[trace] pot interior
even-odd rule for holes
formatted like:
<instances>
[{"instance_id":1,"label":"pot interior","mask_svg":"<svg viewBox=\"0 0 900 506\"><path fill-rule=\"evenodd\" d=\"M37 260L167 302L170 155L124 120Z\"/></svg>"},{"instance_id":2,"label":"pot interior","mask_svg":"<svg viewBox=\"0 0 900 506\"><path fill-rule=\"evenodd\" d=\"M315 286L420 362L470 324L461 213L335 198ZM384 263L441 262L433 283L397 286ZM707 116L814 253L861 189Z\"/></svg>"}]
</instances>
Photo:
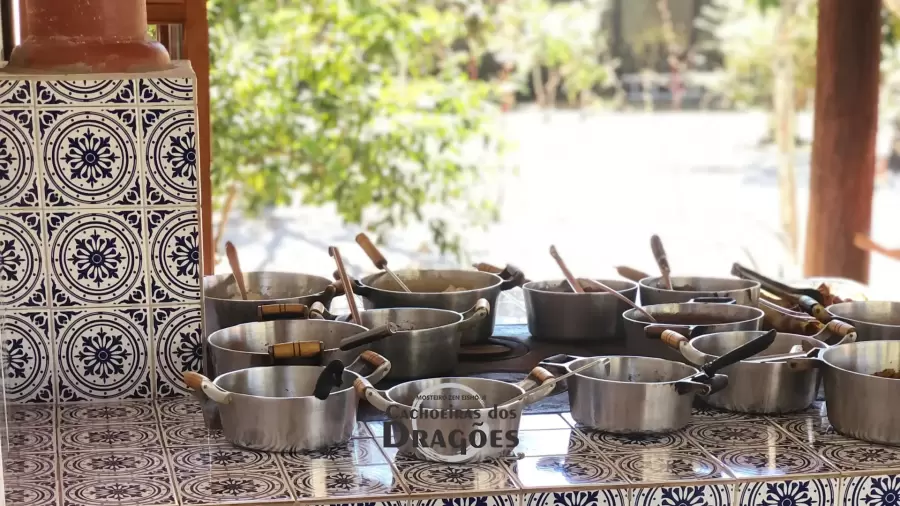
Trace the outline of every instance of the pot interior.
<instances>
[{"instance_id":1,"label":"pot interior","mask_svg":"<svg viewBox=\"0 0 900 506\"><path fill-rule=\"evenodd\" d=\"M552 280L548 281L535 281L527 283L523 288L525 290L532 290L542 292L563 293L567 293L571 294L575 293L566 280ZM636 288L633 282L619 280L607 280L597 278L597 280L603 283L617 292L621 292ZM607 295L603 292L592 292L591 295Z\"/></svg>"},{"instance_id":2,"label":"pot interior","mask_svg":"<svg viewBox=\"0 0 900 506\"><path fill-rule=\"evenodd\" d=\"M248 293L248 300L274 300L303 297L323 292L331 282L323 277L294 273L272 272L244 272L245 283ZM204 295L210 298L240 301L242 300L237 284L231 274L208 276L204 278Z\"/></svg>"},{"instance_id":3,"label":"pot interior","mask_svg":"<svg viewBox=\"0 0 900 506\"><path fill-rule=\"evenodd\" d=\"M889 369L900 371L900 341L867 341L841 345L830 348L824 352L822 357L825 362L833 366L853 372L870 375Z\"/></svg>"},{"instance_id":4,"label":"pot interior","mask_svg":"<svg viewBox=\"0 0 900 506\"><path fill-rule=\"evenodd\" d=\"M389 400L407 406L412 406L420 396L422 401L418 409L479 409L501 404L521 394L523 390L515 385L501 381L479 378L434 378L403 383L390 389L386 394Z\"/></svg>"},{"instance_id":5,"label":"pot interior","mask_svg":"<svg viewBox=\"0 0 900 506\"><path fill-rule=\"evenodd\" d=\"M448 293L487 288L499 284L499 278L494 275L477 271L449 270L402 270L393 272L407 285L411 292L422 293ZM363 284L380 290L405 293L387 273L379 273L365 277L362 281Z\"/></svg>"},{"instance_id":6,"label":"pot interior","mask_svg":"<svg viewBox=\"0 0 900 506\"><path fill-rule=\"evenodd\" d=\"M735 278L697 277L671 277L671 281L673 286L674 291L709 292L721 292L751 289L759 286L757 282ZM641 284L652 288L669 291L664 285L661 277L653 277L641 281Z\"/></svg>"},{"instance_id":7,"label":"pot interior","mask_svg":"<svg viewBox=\"0 0 900 506\"><path fill-rule=\"evenodd\" d=\"M620 382L641 383L661 383L679 381L695 374L699 371L691 366L669 360L646 357L628 356L609 356L608 374L605 364L599 363L576 374L580 376L585 376L589 378ZM568 366L570 370L574 370L585 365L598 357L588 357L577 360Z\"/></svg>"},{"instance_id":8,"label":"pot interior","mask_svg":"<svg viewBox=\"0 0 900 506\"><path fill-rule=\"evenodd\" d=\"M703 353L711 356L718 357L766 333L765 331L734 331L709 334L693 338L690 342L693 347ZM754 356L756 358L789 353L792 347L805 342L817 348L825 348L825 344L818 340L810 337L794 334L778 333L772 345L764 351Z\"/></svg>"},{"instance_id":9,"label":"pot interior","mask_svg":"<svg viewBox=\"0 0 900 506\"><path fill-rule=\"evenodd\" d=\"M362 325L368 328L372 328L390 323L394 323L398 325L400 331L409 331L429 329L459 323L464 318L459 313L443 310L419 308L395 308L391 309L367 310L360 313Z\"/></svg>"},{"instance_id":10,"label":"pot interior","mask_svg":"<svg viewBox=\"0 0 900 506\"><path fill-rule=\"evenodd\" d=\"M866 301L862 302L850 302L835 304L827 308L828 312L837 317L860 322L871 324L890 326L900 326L900 302L875 302Z\"/></svg>"},{"instance_id":11,"label":"pot interior","mask_svg":"<svg viewBox=\"0 0 900 506\"><path fill-rule=\"evenodd\" d=\"M272 367L259 367L239 370L225 374L217 378L214 383L224 390L237 394L277 398L312 397L318 378L324 367L312 366L274 366ZM342 376L342 384L340 388L333 388L332 393L352 388L353 382L359 376L346 370Z\"/></svg>"},{"instance_id":12,"label":"pot interior","mask_svg":"<svg viewBox=\"0 0 900 506\"><path fill-rule=\"evenodd\" d=\"M281 321L247 323L217 331L209 336L209 345L231 351L266 354L268 345L300 341L322 341L326 349L339 347L343 339L357 334L366 331L364 327L349 323L324 320L279 320Z\"/></svg>"},{"instance_id":13,"label":"pot interior","mask_svg":"<svg viewBox=\"0 0 900 506\"><path fill-rule=\"evenodd\" d=\"M682 304L665 304L645 306L642 308L650 313L659 323L683 325L714 325L744 322L762 318L763 314L761 310L747 306L723 304L693 303L684 303ZM644 323L650 323L646 316L633 308L624 313L624 318Z\"/></svg>"}]
</instances>

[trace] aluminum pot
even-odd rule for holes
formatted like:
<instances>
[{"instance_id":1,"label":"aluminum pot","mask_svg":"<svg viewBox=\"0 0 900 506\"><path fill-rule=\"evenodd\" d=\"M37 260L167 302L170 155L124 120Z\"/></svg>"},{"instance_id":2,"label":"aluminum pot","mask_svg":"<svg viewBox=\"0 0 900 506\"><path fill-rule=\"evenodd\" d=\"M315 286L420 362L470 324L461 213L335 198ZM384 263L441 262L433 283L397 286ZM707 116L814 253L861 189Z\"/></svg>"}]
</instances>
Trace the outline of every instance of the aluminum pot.
<instances>
[{"instance_id":1,"label":"aluminum pot","mask_svg":"<svg viewBox=\"0 0 900 506\"><path fill-rule=\"evenodd\" d=\"M360 398L352 386L355 380L363 378L358 373L346 369L342 376L342 388L332 391L325 401L313 397L312 393L319 376L324 368L316 366L273 366L238 370L221 375L213 381L201 377L200 387L205 395L216 404L225 438L237 446L261 451L288 452L318 449L350 440L357 422L356 415ZM378 382L390 371L390 362L370 351L363 354L376 368L368 377L368 381Z\"/></svg>"},{"instance_id":2,"label":"aluminum pot","mask_svg":"<svg viewBox=\"0 0 900 506\"><path fill-rule=\"evenodd\" d=\"M900 342L883 340L843 344L819 351L816 357L790 360L791 366L800 369L819 367L823 375L827 417L837 432L846 436L878 444L900 445L900 413L891 400L900 398L900 380L873 376L886 369L900 370Z\"/></svg>"},{"instance_id":3,"label":"aluminum pot","mask_svg":"<svg viewBox=\"0 0 900 506\"><path fill-rule=\"evenodd\" d=\"M516 384L481 378L435 378L402 383L384 392L376 390L368 380L361 378L355 382L356 391L378 409L386 413L391 421L391 437L401 453L418 459L449 463L471 463L505 456L518 445L518 430L523 408L543 398L553 389L552 385L540 386L553 379L553 375L539 367L532 370L526 379ZM416 443L425 440L427 447ZM437 438L441 438L444 444L436 443Z\"/></svg>"},{"instance_id":4,"label":"aluminum pot","mask_svg":"<svg viewBox=\"0 0 900 506\"><path fill-rule=\"evenodd\" d=\"M498 275L486 272L463 270L401 270L395 272L404 282L413 293L404 292L386 273L378 273L365 277L354 283L354 292L362 297L365 309L383 309L403 307L442 309L461 313L470 309L481 299L486 299L492 308L496 308L498 298L501 292L513 288L521 283L521 275L505 280ZM464 332L461 337L461 344L470 344L488 339L493 333L496 310L475 327Z\"/></svg>"},{"instance_id":5,"label":"aluminum pot","mask_svg":"<svg viewBox=\"0 0 900 506\"><path fill-rule=\"evenodd\" d=\"M729 379L728 386L720 391L705 397L705 402L712 406L731 411L759 414L779 414L802 410L810 406L816 397L819 375L815 369L800 371L791 368L786 360L764 363L745 360L722 369ZM703 335L686 342L681 348L682 355L690 362L699 366L706 364L735 348L765 334L765 331L731 331ZM812 337L795 334L778 333L773 344L764 352L754 357L754 361L769 356L788 354L796 345L818 349L826 348L826 344Z\"/></svg>"},{"instance_id":6,"label":"aluminum pot","mask_svg":"<svg viewBox=\"0 0 900 506\"><path fill-rule=\"evenodd\" d=\"M862 302L845 302L832 305L827 308L828 313L838 319L849 323L855 327L858 334L858 341L900 340L900 302L886 302L864 301Z\"/></svg>"},{"instance_id":7,"label":"aluminum pot","mask_svg":"<svg viewBox=\"0 0 900 506\"><path fill-rule=\"evenodd\" d=\"M439 376L453 371L457 367L461 335L465 332L477 326L491 314L491 307L486 299L479 299L475 306L461 314L454 311L426 308L401 308L365 310L360 313L362 324L368 328L372 328L390 323L396 323L400 331L388 339L375 342L370 345L372 350L387 358L392 364L389 379L415 379Z\"/></svg>"},{"instance_id":8,"label":"aluminum pot","mask_svg":"<svg viewBox=\"0 0 900 506\"><path fill-rule=\"evenodd\" d=\"M664 287L661 277L648 277L640 280L639 285L641 305L652 305L689 302L693 299L704 297L723 297L732 298L740 305L757 307L761 283L737 278L695 277L672 277L671 280L674 290L670 290Z\"/></svg>"},{"instance_id":9,"label":"aluminum pot","mask_svg":"<svg viewBox=\"0 0 900 506\"><path fill-rule=\"evenodd\" d=\"M534 338L547 341L608 340L622 334L624 328L621 318L622 313L631 307L612 295L602 292L575 294L565 280L553 280L551 281L533 281L525 284L523 288L527 314L529 331ZM637 294L637 284L631 281L611 280L601 280L601 282L625 296L635 302Z\"/></svg>"}]
</instances>

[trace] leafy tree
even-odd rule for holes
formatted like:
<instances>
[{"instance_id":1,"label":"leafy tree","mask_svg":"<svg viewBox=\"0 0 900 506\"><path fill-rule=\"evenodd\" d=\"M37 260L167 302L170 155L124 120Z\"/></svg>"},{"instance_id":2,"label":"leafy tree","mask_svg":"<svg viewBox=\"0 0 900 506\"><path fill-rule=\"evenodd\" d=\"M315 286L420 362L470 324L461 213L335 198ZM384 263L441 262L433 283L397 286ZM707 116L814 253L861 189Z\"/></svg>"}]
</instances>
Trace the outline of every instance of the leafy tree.
<instances>
[{"instance_id":1,"label":"leafy tree","mask_svg":"<svg viewBox=\"0 0 900 506\"><path fill-rule=\"evenodd\" d=\"M379 236L394 228L417 222L426 222L440 251L461 253L460 231L452 228L453 221L484 225L497 218L497 211L488 198L474 196L472 190L500 166L503 143L494 130L494 84L467 78L468 53L453 44L469 35L465 5L432 0L246 0L242 1L210 0L211 89L214 162L212 183L217 194L236 181L247 212L254 213L267 206L287 204L297 191L306 205L333 204L344 221L362 225Z\"/></svg>"}]
</instances>

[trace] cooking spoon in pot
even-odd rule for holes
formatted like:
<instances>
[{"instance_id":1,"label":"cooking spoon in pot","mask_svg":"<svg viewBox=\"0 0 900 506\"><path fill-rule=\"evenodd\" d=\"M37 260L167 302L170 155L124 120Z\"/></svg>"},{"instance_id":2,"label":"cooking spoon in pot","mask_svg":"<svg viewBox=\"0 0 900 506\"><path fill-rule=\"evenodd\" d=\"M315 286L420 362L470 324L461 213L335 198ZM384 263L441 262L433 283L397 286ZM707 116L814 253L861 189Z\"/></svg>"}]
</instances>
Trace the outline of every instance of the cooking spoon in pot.
<instances>
[{"instance_id":1,"label":"cooking spoon in pot","mask_svg":"<svg viewBox=\"0 0 900 506\"><path fill-rule=\"evenodd\" d=\"M660 237L655 234L651 236L651 249L660 271L663 284L668 290L673 290L670 274L672 273L668 262L666 253Z\"/></svg>"},{"instance_id":2,"label":"cooking spoon in pot","mask_svg":"<svg viewBox=\"0 0 900 506\"><path fill-rule=\"evenodd\" d=\"M232 242L228 241L225 245L226 255L234 278L238 287L242 300L248 300L248 295L243 274L241 268L237 251Z\"/></svg>"},{"instance_id":3,"label":"cooking spoon in pot","mask_svg":"<svg viewBox=\"0 0 900 506\"><path fill-rule=\"evenodd\" d=\"M572 274L554 246L550 246L550 254L556 261L567 281L576 293L585 293L577 279ZM646 316L652 323L659 323L654 317L638 305L623 295L604 284L596 280L586 279L586 281L598 287L604 291L618 298Z\"/></svg>"},{"instance_id":4,"label":"cooking spoon in pot","mask_svg":"<svg viewBox=\"0 0 900 506\"><path fill-rule=\"evenodd\" d=\"M356 241L376 267L376 268L385 272L390 275L395 282L400 286L403 291L410 293L411 291L407 286L388 266L387 260L380 251L365 233L361 233L356 236Z\"/></svg>"},{"instance_id":5,"label":"cooking spoon in pot","mask_svg":"<svg viewBox=\"0 0 900 506\"><path fill-rule=\"evenodd\" d=\"M329 247L329 255L333 257L335 260L340 280L344 288L344 292L347 299L352 319L352 323L362 324L358 308L353 291L351 282L347 273L340 253L337 247Z\"/></svg>"},{"instance_id":6,"label":"cooking spoon in pot","mask_svg":"<svg viewBox=\"0 0 900 506\"><path fill-rule=\"evenodd\" d=\"M624 278L633 281L638 282L645 278L650 277L650 275L642 271L626 266L617 266L616 269L617 273Z\"/></svg>"}]
</instances>

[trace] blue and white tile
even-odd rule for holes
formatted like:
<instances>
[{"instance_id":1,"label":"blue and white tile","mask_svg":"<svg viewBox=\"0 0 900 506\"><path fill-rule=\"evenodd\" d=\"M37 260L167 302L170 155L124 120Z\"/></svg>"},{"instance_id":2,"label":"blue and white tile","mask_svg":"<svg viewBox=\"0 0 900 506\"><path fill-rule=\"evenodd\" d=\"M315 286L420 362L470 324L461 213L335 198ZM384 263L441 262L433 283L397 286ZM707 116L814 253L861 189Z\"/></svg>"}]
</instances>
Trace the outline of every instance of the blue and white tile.
<instances>
[{"instance_id":1,"label":"blue and white tile","mask_svg":"<svg viewBox=\"0 0 900 506\"><path fill-rule=\"evenodd\" d=\"M601 452L626 452L653 449L658 450L678 450L697 449L696 445L691 442L682 432L676 432L665 434L616 434L584 429L579 429L591 444Z\"/></svg>"},{"instance_id":2,"label":"blue and white tile","mask_svg":"<svg viewBox=\"0 0 900 506\"><path fill-rule=\"evenodd\" d=\"M113 79L109 80L66 80L36 81L36 88L37 106L59 105L92 106L103 104L129 105L136 104L135 89L135 82L131 80Z\"/></svg>"},{"instance_id":3,"label":"blue and white tile","mask_svg":"<svg viewBox=\"0 0 900 506\"><path fill-rule=\"evenodd\" d=\"M604 457L612 463L617 471L632 483L644 483L648 482L661 483L669 482L732 479L733 477L721 463L699 450L671 451L657 451L633 452L625 454L605 454Z\"/></svg>"},{"instance_id":4,"label":"blue and white tile","mask_svg":"<svg viewBox=\"0 0 900 506\"><path fill-rule=\"evenodd\" d=\"M773 446L783 444L790 441L786 434L772 423L762 419L742 421L732 421L727 423L709 422L703 422L691 424L684 431L691 440L705 449L719 449L736 447Z\"/></svg>"},{"instance_id":5,"label":"blue and white tile","mask_svg":"<svg viewBox=\"0 0 900 506\"><path fill-rule=\"evenodd\" d=\"M202 372L202 362L201 311L199 305L184 307L158 307L153 309L153 332L154 352L156 360L156 386L158 395L165 397L187 394L188 390L184 384L182 374L187 371Z\"/></svg>"},{"instance_id":6,"label":"blue and white tile","mask_svg":"<svg viewBox=\"0 0 900 506\"><path fill-rule=\"evenodd\" d=\"M203 419L202 409L195 398L191 397L176 397L168 399L160 399L156 405L159 415L161 423L178 422L202 423Z\"/></svg>"},{"instance_id":7,"label":"blue and white tile","mask_svg":"<svg viewBox=\"0 0 900 506\"><path fill-rule=\"evenodd\" d=\"M168 506L178 504L175 493L168 476L112 476L114 477L94 478L86 479L82 478L62 481L62 502L64 506L119 506L123 505L136 506Z\"/></svg>"},{"instance_id":8,"label":"blue and white tile","mask_svg":"<svg viewBox=\"0 0 900 506\"><path fill-rule=\"evenodd\" d=\"M285 502L294 502L290 489L278 473L257 473L243 472L237 473L186 475L175 477L181 504L214 504L263 502L267 504Z\"/></svg>"},{"instance_id":9,"label":"blue and white tile","mask_svg":"<svg viewBox=\"0 0 900 506\"><path fill-rule=\"evenodd\" d=\"M636 489L632 490L632 505L637 506L726 506L732 504L733 485L716 484L698 485L677 487L660 487Z\"/></svg>"},{"instance_id":10,"label":"blue and white tile","mask_svg":"<svg viewBox=\"0 0 900 506\"><path fill-rule=\"evenodd\" d=\"M56 451L56 436L53 427L15 427L8 430L9 449L11 455L19 455L37 453L51 453Z\"/></svg>"},{"instance_id":11,"label":"blue and white tile","mask_svg":"<svg viewBox=\"0 0 900 506\"><path fill-rule=\"evenodd\" d=\"M872 444L860 441L851 441L838 443L828 443L817 445L816 449L821 456L844 472L865 471L878 471L882 472L900 470L900 448Z\"/></svg>"},{"instance_id":12,"label":"blue and white tile","mask_svg":"<svg viewBox=\"0 0 900 506\"><path fill-rule=\"evenodd\" d=\"M151 294L153 303L199 302L201 277L200 227L199 215L196 209L153 209L147 211L147 225L149 240Z\"/></svg>"},{"instance_id":13,"label":"blue and white tile","mask_svg":"<svg viewBox=\"0 0 900 506\"><path fill-rule=\"evenodd\" d=\"M123 424L121 425L67 426L60 428L58 437L59 449L60 453L103 450L110 451L118 451L136 449L146 449L161 448L162 444L159 431L155 424Z\"/></svg>"},{"instance_id":14,"label":"blue and white tile","mask_svg":"<svg viewBox=\"0 0 900 506\"><path fill-rule=\"evenodd\" d=\"M449 492L479 492L487 490L498 491L515 490L519 488L503 464L499 462L486 462L466 464L453 464L419 461L413 462L395 461L399 476L411 493Z\"/></svg>"},{"instance_id":15,"label":"blue and white tile","mask_svg":"<svg viewBox=\"0 0 900 506\"><path fill-rule=\"evenodd\" d=\"M286 470L294 495L300 500L328 500L334 498L348 498L352 497L369 498L376 496L381 496L387 499L391 496L406 495L406 490L401 481L389 465L352 466L324 464L305 468L291 468Z\"/></svg>"},{"instance_id":16,"label":"blue and white tile","mask_svg":"<svg viewBox=\"0 0 900 506\"><path fill-rule=\"evenodd\" d=\"M34 98L32 82L26 80L10 79L0 79L0 103L8 107L16 107L20 106L25 107L34 105Z\"/></svg>"},{"instance_id":17,"label":"blue and white tile","mask_svg":"<svg viewBox=\"0 0 900 506\"><path fill-rule=\"evenodd\" d=\"M55 454L51 453L20 453L11 455L3 462L3 477L5 481L38 481L56 482L56 463Z\"/></svg>"},{"instance_id":18,"label":"blue and white tile","mask_svg":"<svg viewBox=\"0 0 900 506\"><path fill-rule=\"evenodd\" d=\"M55 416L55 406L51 405L31 404L17 404L7 406L8 412L9 422L11 426L34 427L53 427Z\"/></svg>"},{"instance_id":19,"label":"blue and white tile","mask_svg":"<svg viewBox=\"0 0 900 506\"><path fill-rule=\"evenodd\" d=\"M514 452L530 456L561 455L587 453L594 451L581 435L575 429L550 429L546 430L540 430L518 431L519 444L515 447Z\"/></svg>"},{"instance_id":20,"label":"blue and white tile","mask_svg":"<svg viewBox=\"0 0 900 506\"><path fill-rule=\"evenodd\" d=\"M0 304L13 308L38 308L47 306L47 294L46 271L44 264L44 244L40 213L28 211L15 212L3 211L0 215Z\"/></svg>"},{"instance_id":21,"label":"blue and white tile","mask_svg":"<svg viewBox=\"0 0 900 506\"><path fill-rule=\"evenodd\" d=\"M291 468L315 466L325 463L333 465L352 465L357 466L379 464L387 464L388 462L382 454L376 442L371 439L352 439L347 442L316 450L307 450L290 453L279 454L279 460L285 468Z\"/></svg>"},{"instance_id":22,"label":"blue and white tile","mask_svg":"<svg viewBox=\"0 0 900 506\"><path fill-rule=\"evenodd\" d=\"M152 403L148 401L118 401L114 402L82 403L59 404L57 417L60 426L77 425L107 425L145 423L155 423L156 419Z\"/></svg>"},{"instance_id":23,"label":"blue and white tile","mask_svg":"<svg viewBox=\"0 0 900 506\"><path fill-rule=\"evenodd\" d=\"M194 80L190 78L182 77L168 78L140 79L138 83L139 89L139 101L143 104L166 105L189 105L194 103L195 92L194 91Z\"/></svg>"},{"instance_id":24,"label":"blue and white tile","mask_svg":"<svg viewBox=\"0 0 900 506\"><path fill-rule=\"evenodd\" d=\"M830 465L826 460L809 448L796 444L768 447L732 448L721 450L709 450L709 453L721 461L737 478L742 479L764 476L779 476L839 473L837 469Z\"/></svg>"},{"instance_id":25,"label":"blue and white tile","mask_svg":"<svg viewBox=\"0 0 900 506\"><path fill-rule=\"evenodd\" d=\"M151 389L147 309L109 309L105 310L70 310L53 312L54 328L56 339L58 394L60 401L73 401L132 398L149 398L153 395Z\"/></svg>"},{"instance_id":26,"label":"blue and white tile","mask_svg":"<svg viewBox=\"0 0 900 506\"><path fill-rule=\"evenodd\" d=\"M162 423L162 432L167 448L223 444L227 443L221 430L210 430L205 427L201 421L197 421L186 423L183 420L178 422L166 422Z\"/></svg>"},{"instance_id":27,"label":"blue and white tile","mask_svg":"<svg viewBox=\"0 0 900 506\"><path fill-rule=\"evenodd\" d=\"M265 474L279 475L278 454L239 448L229 444L211 446L201 446L169 449L169 453L175 474L193 476L206 473L231 473L238 474L246 472L261 472Z\"/></svg>"},{"instance_id":28,"label":"blue and white tile","mask_svg":"<svg viewBox=\"0 0 900 506\"><path fill-rule=\"evenodd\" d=\"M19 403L30 402L54 402L54 395L53 340L50 329L50 311L23 312L10 311L4 316L0 315L0 325L3 331L3 364L5 379L5 389L6 401Z\"/></svg>"},{"instance_id":29,"label":"blue and white tile","mask_svg":"<svg viewBox=\"0 0 900 506\"><path fill-rule=\"evenodd\" d=\"M142 211L134 210L101 212L52 212L47 214L47 224L50 261L51 304L56 307L66 307L88 305L142 304L147 302L146 270L142 235L143 227Z\"/></svg>"},{"instance_id":30,"label":"blue and white tile","mask_svg":"<svg viewBox=\"0 0 900 506\"><path fill-rule=\"evenodd\" d=\"M9 505L22 506L58 506L57 485L55 481L41 482L22 482L15 481L4 483L5 503Z\"/></svg>"},{"instance_id":31,"label":"blue and white tile","mask_svg":"<svg viewBox=\"0 0 900 506\"><path fill-rule=\"evenodd\" d=\"M597 454L579 455L528 457L509 463L509 469L521 487L527 489L532 488L550 489L567 488L573 486L583 487L588 486L608 486L621 485L627 483L626 479L612 464Z\"/></svg>"},{"instance_id":32,"label":"blue and white tile","mask_svg":"<svg viewBox=\"0 0 900 506\"><path fill-rule=\"evenodd\" d=\"M137 111L133 109L51 109L39 111L39 144L43 175L44 199L47 207L76 207L136 206L141 204L141 183L137 136Z\"/></svg>"},{"instance_id":33,"label":"blue and white tile","mask_svg":"<svg viewBox=\"0 0 900 506\"><path fill-rule=\"evenodd\" d=\"M64 480L76 478L104 478L112 476L168 476L169 471L165 454L161 448L139 449L62 453L60 459L60 466L62 474Z\"/></svg>"},{"instance_id":34,"label":"blue and white tile","mask_svg":"<svg viewBox=\"0 0 900 506\"><path fill-rule=\"evenodd\" d=\"M843 497L842 504L846 506L892 506L900 504L900 475L890 475L858 476L846 479L843 486Z\"/></svg>"},{"instance_id":35,"label":"blue and white tile","mask_svg":"<svg viewBox=\"0 0 900 506\"><path fill-rule=\"evenodd\" d=\"M141 126L143 134L143 152L146 163L146 203L151 206L196 205L198 198L199 155L197 133L197 120L194 108L172 108L170 109L146 109L141 111Z\"/></svg>"},{"instance_id":36,"label":"blue and white tile","mask_svg":"<svg viewBox=\"0 0 900 506\"><path fill-rule=\"evenodd\" d=\"M487 496L478 496L445 498L432 498L420 500L414 500L409 502L409 506L519 506L516 495L489 495Z\"/></svg>"},{"instance_id":37,"label":"blue and white tile","mask_svg":"<svg viewBox=\"0 0 900 506\"><path fill-rule=\"evenodd\" d=\"M27 207L32 208L40 206L38 184L39 176L33 128L34 114L31 110L4 109L0 111L0 208L18 208Z\"/></svg>"},{"instance_id":38,"label":"blue and white tile","mask_svg":"<svg viewBox=\"0 0 900 506\"><path fill-rule=\"evenodd\" d=\"M775 481L753 482L739 484L736 506L782 506L786 505L807 506L831 506L835 504L839 496L840 486L840 480L836 478L832 479L806 479Z\"/></svg>"},{"instance_id":39,"label":"blue and white tile","mask_svg":"<svg viewBox=\"0 0 900 506\"><path fill-rule=\"evenodd\" d=\"M603 489L601 490L584 490L553 492L545 492L523 495L522 506L628 506L628 491L624 489Z\"/></svg>"},{"instance_id":40,"label":"blue and white tile","mask_svg":"<svg viewBox=\"0 0 900 506\"><path fill-rule=\"evenodd\" d=\"M815 446L822 444L843 443L849 443L855 440L842 435L837 432L826 417L817 414L813 416L784 417L773 420L786 432L793 438L800 442Z\"/></svg>"}]
</instances>

